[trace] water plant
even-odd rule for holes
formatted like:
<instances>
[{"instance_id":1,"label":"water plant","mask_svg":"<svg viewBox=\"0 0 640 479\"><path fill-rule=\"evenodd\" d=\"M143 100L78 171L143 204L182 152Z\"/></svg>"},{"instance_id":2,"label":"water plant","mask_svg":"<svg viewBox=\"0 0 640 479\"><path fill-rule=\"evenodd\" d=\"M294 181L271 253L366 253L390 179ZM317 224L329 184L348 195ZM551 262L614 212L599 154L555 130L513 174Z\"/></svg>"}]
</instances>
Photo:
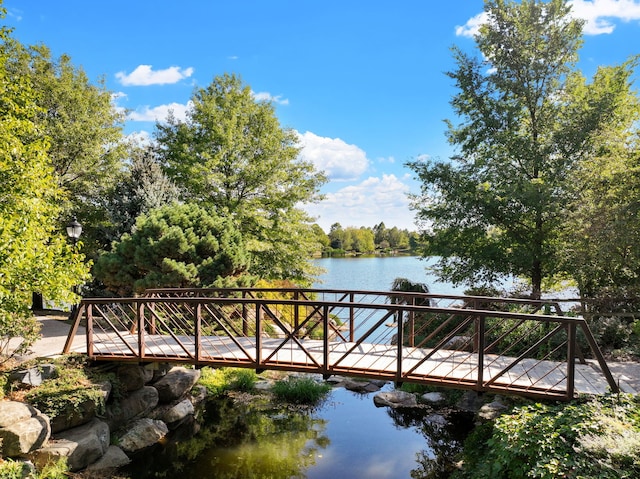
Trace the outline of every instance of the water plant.
<instances>
[{"instance_id":1,"label":"water plant","mask_svg":"<svg viewBox=\"0 0 640 479\"><path fill-rule=\"evenodd\" d=\"M285 379L277 381L273 386L272 391L279 400L291 403L313 405L317 404L328 394L331 389L329 384L317 381L313 378L308 376L290 376Z\"/></svg>"}]
</instances>

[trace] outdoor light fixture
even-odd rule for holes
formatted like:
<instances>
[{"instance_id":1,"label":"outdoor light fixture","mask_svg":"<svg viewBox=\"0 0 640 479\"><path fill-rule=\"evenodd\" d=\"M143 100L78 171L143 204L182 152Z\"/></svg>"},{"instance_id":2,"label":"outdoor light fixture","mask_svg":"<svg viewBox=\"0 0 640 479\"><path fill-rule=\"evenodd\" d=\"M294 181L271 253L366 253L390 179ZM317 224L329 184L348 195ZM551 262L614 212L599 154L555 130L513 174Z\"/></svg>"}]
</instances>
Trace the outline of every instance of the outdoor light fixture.
<instances>
[{"instance_id":1,"label":"outdoor light fixture","mask_svg":"<svg viewBox=\"0 0 640 479\"><path fill-rule=\"evenodd\" d=\"M74 216L71 222L67 224L66 229L68 237L72 239L75 245L78 240L82 233L82 225L78 222L76 217Z\"/></svg>"}]
</instances>

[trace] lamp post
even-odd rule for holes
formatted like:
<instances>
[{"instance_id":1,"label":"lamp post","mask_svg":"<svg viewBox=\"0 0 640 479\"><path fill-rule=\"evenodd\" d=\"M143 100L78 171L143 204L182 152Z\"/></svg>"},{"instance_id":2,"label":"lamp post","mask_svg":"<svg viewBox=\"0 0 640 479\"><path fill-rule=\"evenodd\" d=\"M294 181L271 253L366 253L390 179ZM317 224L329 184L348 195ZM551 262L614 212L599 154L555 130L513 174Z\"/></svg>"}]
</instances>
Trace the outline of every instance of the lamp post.
<instances>
[{"instance_id":1,"label":"lamp post","mask_svg":"<svg viewBox=\"0 0 640 479\"><path fill-rule=\"evenodd\" d=\"M76 217L74 216L71 222L67 223L66 229L68 237L72 240L74 247L75 247L82 233L82 225L78 222ZM76 304L73 304L71 309L72 316L76 309ZM77 294L77 286L73 286L73 292Z\"/></svg>"},{"instance_id":2,"label":"lamp post","mask_svg":"<svg viewBox=\"0 0 640 479\"><path fill-rule=\"evenodd\" d=\"M72 239L74 246L75 246L82 233L82 225L78 222L76 217L74 216L71 222L67 224L66 229L68 237Z\"/></svg>"}]
</instances>

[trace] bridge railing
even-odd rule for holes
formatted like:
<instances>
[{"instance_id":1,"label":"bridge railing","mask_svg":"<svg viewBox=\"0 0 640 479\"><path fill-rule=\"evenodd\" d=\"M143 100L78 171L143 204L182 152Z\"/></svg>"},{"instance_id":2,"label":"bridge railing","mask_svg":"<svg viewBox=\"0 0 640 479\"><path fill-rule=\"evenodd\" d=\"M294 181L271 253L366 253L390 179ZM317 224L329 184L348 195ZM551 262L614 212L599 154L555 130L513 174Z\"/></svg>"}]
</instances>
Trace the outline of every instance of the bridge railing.
<instances>
[{"instance_id":1,"label":"bridge railing","mask_svg":"<svg viewBox=\"0 0 640 479\"><path fill-rule=\"evenodd\" d=\"M589 355L603 371L605 387L616 390L616 385L583 318L541 314L554 308L545 303L491 298L325 290L226 289L215 290L151 290L146 297L115 299L86 299L81 302L72 335L83 320L87 333L86 353L93 359L145 362L156 361L184 362L199 365L248 367L258 369L278 369L382 378L398 382L421 382L444 386L545 397L572 398L577 391L589 391L588 377L581 374L576 360ZM522 313L523 306L533 312Z\"/></svg>"}]
</instances>

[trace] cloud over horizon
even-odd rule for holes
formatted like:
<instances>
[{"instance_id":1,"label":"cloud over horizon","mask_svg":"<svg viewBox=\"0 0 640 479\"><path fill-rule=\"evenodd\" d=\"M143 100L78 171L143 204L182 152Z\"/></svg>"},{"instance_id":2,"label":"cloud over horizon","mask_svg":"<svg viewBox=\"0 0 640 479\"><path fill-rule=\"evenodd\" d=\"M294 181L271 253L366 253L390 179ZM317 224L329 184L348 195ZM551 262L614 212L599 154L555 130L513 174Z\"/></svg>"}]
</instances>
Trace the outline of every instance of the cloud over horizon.
<instances>
[{"instance_id":1,"label":"cloud over horizon","mask_svg":"<svg viewBox=\"0 0 640 479\"><path fill-rule=\"evenodd\" d=\"M308 205L304 208L309 214L317 219L317 223L327 232L332 224L339 222L344 227L352 226L357 227L364 226L371 227L382 222L389 227L397 226L402 229L416 230L412 212L409 208L408 194L411 186L393 174L383 174L382 177L370 177L356 184L350 185L331 193L327 193L324 200L314 205Z\"/></svg>"},{"instance_id":2,"label":"cloud over horizon","mask_svg":"<svg viewBox=\"0 0 640 479\"><path fill-rule=\"evenodd\" d=\"M298 133L303 148L300 155L304 160L312 162L318 171L324 171L331 181L344 181L355 180L368 169L370 163L364 151L355 145L348 144L339 138L332 138L322 137L308 131L304 133Z\"/></svg>"},{"instance_id":3,"label":"cloud over horizon","mask_svg":"<svg viewBox=\"0 0 640 479\"><path fill-rule=\"evenodd\" d=\"M156 106L157 107L144 106L133 111L128 114L127 119L131 121L150 122L164 122L171 111L175 118L181 121L186 121L186 113L190 106L190 102L187 104L173 103L169 104Z\"/></svg>"}]
</instances>

